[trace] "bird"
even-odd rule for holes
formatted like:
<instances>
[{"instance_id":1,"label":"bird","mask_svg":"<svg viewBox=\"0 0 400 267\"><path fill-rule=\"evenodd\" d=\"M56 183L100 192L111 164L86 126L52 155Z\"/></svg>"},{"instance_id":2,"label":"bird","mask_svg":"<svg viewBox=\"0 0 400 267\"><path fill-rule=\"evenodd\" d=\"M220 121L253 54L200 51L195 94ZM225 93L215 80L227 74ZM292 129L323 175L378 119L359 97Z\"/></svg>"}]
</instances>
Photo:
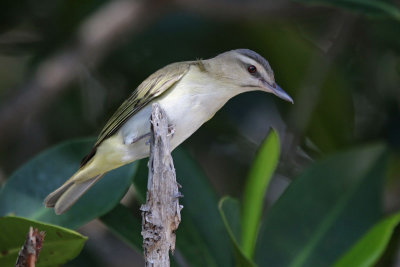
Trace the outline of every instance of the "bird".
<instances>
[{"instance_id":1,"label":"bird","mask_svg":"<svg viewBox=\"0 0 400 267\"><path fill-rule=\"evenodd\" d=\"M174 149L195 132L202 124L211 119L218 110L222 108L228 100L241 93L252 91L261 91L273 94L282 99L293 103L293 99L275 83L274 73L268 61L257 53L249 49L235 49L220 54L210 59L179 62L170 64L160 69L144 80L120 106L105 125L92 149L82 161L80 167L72 177L45 198L44 203L46 207L53 208L57 215L64 213L92 186L106 173L121 166L149 156L150 117L153 103L158 103L165 113L174 133L170 135L170 149Z\"/></svg>"}]
</instances>

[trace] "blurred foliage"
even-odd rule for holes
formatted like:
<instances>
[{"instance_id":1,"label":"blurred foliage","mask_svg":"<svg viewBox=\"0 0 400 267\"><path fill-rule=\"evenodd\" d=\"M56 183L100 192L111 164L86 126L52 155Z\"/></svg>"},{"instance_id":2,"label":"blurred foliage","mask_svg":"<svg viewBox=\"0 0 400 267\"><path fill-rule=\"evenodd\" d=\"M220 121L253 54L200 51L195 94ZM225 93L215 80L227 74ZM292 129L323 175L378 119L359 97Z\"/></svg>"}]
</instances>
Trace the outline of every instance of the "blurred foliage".
<instances>
[{"instance_id":1,"label":"blurred foliage","mask_svg":"<svg viewBox=\"0 0 400 267\"><path fill-rule=\"evenodd\" d=\"M44 240L37 262L36 266L40 267L49 266L57 266L66 262L76 257L80 252L87 238L76 232L59 226L47 224L19 217L10 216L0 217L0 226L2 230L0 236L0 249L2 252L0 256L0 262L1 266L14 266L19 253L25 240L30 227L37 228L39 232L45 232Z\"/></svg>"},{"instance_id":2,"label":"blurred foliage","mask_svg":"<svg viewBox=\"0 0 400 267\"><path fill-rule=\"evenodd\" d=\"M267 58L274 70L277 83L294 98L294 105L282 102L270 95L255 92L241 95L233 99L186 142L173 154L179 183L183 185L183 221L178 231L176 264L219 266L232 266L241 254L242 231L237 216L243 216L245 178L253 163L257 150L272 126L280 137L281 156L275 173L270 182L257 189L267 192L265 198L257 195L258 211L246 209L246 213L264 211L258 222L260 227L244 230L253 233L258 232L253 261L259 265L288 266L320 266L346 263L350 258L359 260L353 266L370 266L376 262L389 262L397 266L399 240L390 240L398 219L386 215L400 210L400 10L398 1L374 0L218 1L199 1L187 0L145 9L147 21L130 27L139 30L126 31L100 59L81 63L78 74L56 97L50 98L44 89L41 96L41 107L34 111L26 107L27 113L15 132L0 141L0 181L8 179L0 191L0 215L13 214L69 227L76 228L97 217L114 233L134 248L140 248L138 203L143 201L147 174L146 161L130 165L111 173L94 187L66 215L56 216L41 206L45 195L66 180L76 169L82 156L87 153L93 140L69 141L35 156L39 152L58 143L78 137L96 135L113 112L141 81L160 67L172 62L212 57L223 51L243 47L253 49ZM0 91L0 116L6 107L35 84L35 76L51 58L66 51L74 51L83 33L82 25L116 1L20 0L0 0ZM136 201L117 205L133 180ZM81 257L94 258L99 266L102 255L90 255L86 250ZM231 195L220 204L225 220L218 213L218 200L224 195ZM365 248L365 243L372 242L377 246ZM0 123L0 132L10 127ZM261 178L270 181L268 175ZM375 255L368 260L367 254Z\"/></svg>"},{"instance_id":3,"label":"blurred foliage","mask_svg":"<svg viewBox=\"0 0 400 267\"><path fill-rule=\"evenodd\" d=\"M238 266L249 267L256 266L254 262L251 259L253 255L249 255L248 248L244 247L245 243L240 239L241 232L245 232L246 228L242 227L240 223L240 205L238 200L229 197L225 197L220 200L219 205L219 210L224 223L226 229L230 238L234 253L235 259L235 265ZM254 227L250 229L256 232L258 229L258 227ZM254 250L254 247L249 248ZM252 251L249 252L252 253Z\"/></svg>"},{"instance_id":4,"label":"blurred foliage","mask_svg":"<svg viewBox=\"0 0 400 267\"><path fill-rule=\"evenodd\" d=\"M280 142L276 131L272 129L265 140L261 145L249 173L243 194L243 202L241 210L241 238L239 239L245 254L248 258L252 258L254 254L254 250L258 232L260 219L262 215L263 207L263 198L278 163L280 152Z\"/></svg>"},{"instance_id":5,"label":"blurred foliage","mask_svg":"<svg viewBox=\"0 0 400 267\"><path fill-rule=\"evenodd\" d=\"M125 166L109 173L102 179L98 183L95 191L90 190L73 206L69 212L59 216L55 214L53 210L44 207L43 201L46 196L65 182L65 177L70 177L76 170L79 166L79 159L82 159L94 143L93 139L86 140L78 140L66 142L48 150L38 155L20 168L10 176L5 185L1 188L0 195L0 217L11 214L15 215L72 228L77 228L94 219L110 211L119 201L125 193L131 183L132 176L136 169L137 164ZM107 194L111 191L114 194Z\"/></svg>"},{"instance_id":6,"label":"blurred foliage","mask_svg":"<svg viewBox=\"0 0 400 267\"><path fill-rule=\"evenodd\" d=\"M255 256L255 261L270 264L274 266L313 266L332 265L338 258L342 254L382 217L382 210L381 203L383 182L386 169L387 155L385 147L378 145L374 145L343 152L325 159L312 165L293 181L282 195L271 208L261 224Z\"/></svg>"},{"instance_id":7,"label":"blurred foliage","mask_svg":"<svg viewBox=\"0 0 400 267\"><path fill-rule=\"evenodd\" d=\"M336 262L335 267L358 266L368 266L375 265L380 257L387 246L392 235L395 227L399 224L400 220L400 212L382 220L375 225L364 235L362 239L357 242L349 251Z\"/></svg>"},{"instance_id":8,"label":"blurred foliage","mask_svg":"<svg viewBox=\"0 0 400 267\"><path fill-rule=\"evenodd\" d=\"M333 1L327 0L296 0L299 2L327 5L342 7L366 15L380 17L386 17L394 19L400 21L400 9L393 4L389 1L367 0L337 0Z\"/></svg>"},{"instance_id":9,"label":"blurred foliage","mask_svg":"<svg viewBox=\"0 0 400 267\"><path fill-rule=\"evenodd\" d=\"M275 132L271 131L256 157L247 182L247 188L259 186L258 192L246 190L254 199L245 198L241 206L237 200L230 198L223 198L219 205L220 218L217 209L217 196L208 184L205 176L190 156L180 148L173 152L176 172L181 178L184 208L181 215L183 219L178 232L177 248L186 263L195 266L232 266L233 258L236 266L255 266L252 260L259 266L271 265L278 266L316 266L334 263L338 260L342 261L355 260L352 256L339 257L356 244L348 253L356 253L361 267L374 253L373 264L383 252L383 248L389 240L392 230L397 224L398 216L379 224L363 237L383 216L381 204L382 190L387 164L388 152L384 145L371 145L333 155L322 161L314 163L293 181L262 219L259 213L264 194L276 160L265 159L266 155L279 154L278 138ZM141 200L145 194L147 176L142 164L138 171L131 171L136 164L132 164L118 170L128 170L110 179L104 178L102 182L95 186L69 211L61 216L56 216L36 203L35 194L40 194L51 180L48 175L66 175L82 156L79 149L93 143L89 141L73 141L51 148L24 165L4 185L0 194L2 206L1 213L5 215L15 213L76 228L91 219L110 211L100 219L110 230L136 250L140 250L140 222L127 208L117 203L123 195L115 193L119 190L124 191L129 185L132 178ZM375 246L370 249L370 253L362 253L357 247L373 238ZM240 218L246 213L252 223L241 224ZM260 162L269 162L266 167L261 169ZM248 245L249 240L254 243L255 233L258 233L256 243ZM24 196L18 189L30 190ZM65 248L57 248L58 254ZM245 225L252 230L241 228ZM20 234L21 229L13 231ZM116 170L109 175L115 175ZM31 201L25 200L30 196ZM228 235L231 242L229 246Z\"/></svg>"},{"instance_id":10,"label":"blurred foliage","mask_svg":"<svg viewBox=\"0 0 400 267\"><path fill-rule=\"evenodd\" d=\"M142 243L143 241L141 237L141 221L136 217L132 213L128 208L118 203L115 208L103 216L100 217L100 220L114 233L120 238L133 248L139 251L143 250L142 249Z\"/></svg>"}]
</instances>

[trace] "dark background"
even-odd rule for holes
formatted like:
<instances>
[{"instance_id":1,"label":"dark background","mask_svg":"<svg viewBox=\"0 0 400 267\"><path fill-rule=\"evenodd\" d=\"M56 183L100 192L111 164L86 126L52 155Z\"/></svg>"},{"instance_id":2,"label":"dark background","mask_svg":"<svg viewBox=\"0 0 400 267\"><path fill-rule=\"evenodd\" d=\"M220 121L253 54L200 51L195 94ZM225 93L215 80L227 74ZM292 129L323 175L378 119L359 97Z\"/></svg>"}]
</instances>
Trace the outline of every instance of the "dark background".
<instances>
[{"instance_id":1,"label":"dark background","mask_svg":"<svg viewBox=\"0 0 400 267\"><path fill-rule=\"evenodd\" d=\"M65 0L38 1L26 0L1 0L0 8L0 180L4 181L19 166L44 149L65 140L80 137L97 135L108 118L139 83L156 70L172 62L212 57L224 51L239 48L250 48L263 56L271 63L277 83L294 98L294 105L262 92L247 93L234 98L211 120L183 144L200 164L220 195L240 196L246 174L255 152L271 126L277 129L281 137L282 151L280 163L267 199L273 201L288 183L310 163L329 154L370 143L384 142L394 154L385 189L384 211L388 213L400 209L400 175L399 153L400 145L400 14L399 1L277 1L201 1L197 0L179 1L87 1ZM92 239L92 248L99 251L95 239L110 238L103 230L97 230L98 236ZM115 259L105 263L116 266L121 258L114 252ZM103 227L94 221L94 230Z\"/></svg>"}]
</instances>

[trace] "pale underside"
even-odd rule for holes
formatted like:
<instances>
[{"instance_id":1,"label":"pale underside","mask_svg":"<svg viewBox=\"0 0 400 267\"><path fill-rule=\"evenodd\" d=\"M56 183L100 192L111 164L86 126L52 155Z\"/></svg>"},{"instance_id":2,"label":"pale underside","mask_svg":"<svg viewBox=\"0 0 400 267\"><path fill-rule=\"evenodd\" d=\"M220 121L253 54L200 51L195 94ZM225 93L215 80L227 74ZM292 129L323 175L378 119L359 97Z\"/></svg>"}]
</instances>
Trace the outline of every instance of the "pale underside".
<instances>
[{"instance_id":1,"label":"pale underside","mask_svg":"<svg viewBox=\"0 0 400 267\"><path fill-rule=\"evenodd\" d=\"M90 178L142 158L148 157L149 153L148 136L150 129L150 124L151 104L157 102L165 112L168 118L169 124L173 129L173 133L170 137L170 148L174 149L196 131L202 124L210 119L230 98L238 93L234 88L223 88L224 86L214 82L210 82L208 76L194 65L190 65L188 71L179 82L176 83L163 94L150 102L131 117L111 136L104 139L98 147L96 153L92 159L78 172L71 179L77 182Z\"/></svg>"},{"instance_id":2,"label":"pale underside","mask_svg":"<svg viewBox=\"0 0 400 267\"><path fill-rule=\"evenodd\" d=\"M284 99L291 100L289 96L276 86L273 77L273 73L267 61L253 51L241 49L223 53L212 59L174 63L159 70L143 81L127 100L122 104L103 128L95 145L86 157L82 160L80 169L67 181L60 187L46 197L45 202L46 207L54 207L56 214L64 213L82 195L107 172L118 167L148 156L150 148L148 144L150 128L150 116L153 103L158 103L166 115L173 132L170 136L170 148L174 149L196 131L200 126L211 118L228 100L239 93L256 90L261 90L274 93ZM257 66L260 72L253 73L247 68Z\"/></svg>"}]
</instances>

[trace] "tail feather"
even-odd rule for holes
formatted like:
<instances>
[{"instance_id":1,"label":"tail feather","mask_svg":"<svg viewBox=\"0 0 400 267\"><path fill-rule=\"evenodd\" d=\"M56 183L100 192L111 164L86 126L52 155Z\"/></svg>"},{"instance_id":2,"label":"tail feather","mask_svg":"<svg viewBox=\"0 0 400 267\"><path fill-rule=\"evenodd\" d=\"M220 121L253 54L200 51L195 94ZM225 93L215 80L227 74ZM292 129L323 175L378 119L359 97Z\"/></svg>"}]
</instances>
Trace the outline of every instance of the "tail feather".
<instances>
[{"instance_id":1,"label":"tail feather","mask_svg":"<svg viewBox=\"0 0 400 267\"><path fill-rule=\"evenodd\" d=\"M56 203L63 193L64 193L75 183L71 182L66 182L60 187L48 195L44 201L44 205L49 208L55 208L53 207L57 204Z\"/></svg>"},{"instance_id":2,"label":"tail feather","mask_svg":"<svg viewBox=\"0 0 400 267\"><path fill-rule=\"evenodd\" d=\"M82 182L67 181L66 183L56 190L47 196L44 202L46 207L54 207L55 211L57 215L61 214L68 210L89 188L97 182L104 174L101 174Z\"/></svg>"}]
</instances>

